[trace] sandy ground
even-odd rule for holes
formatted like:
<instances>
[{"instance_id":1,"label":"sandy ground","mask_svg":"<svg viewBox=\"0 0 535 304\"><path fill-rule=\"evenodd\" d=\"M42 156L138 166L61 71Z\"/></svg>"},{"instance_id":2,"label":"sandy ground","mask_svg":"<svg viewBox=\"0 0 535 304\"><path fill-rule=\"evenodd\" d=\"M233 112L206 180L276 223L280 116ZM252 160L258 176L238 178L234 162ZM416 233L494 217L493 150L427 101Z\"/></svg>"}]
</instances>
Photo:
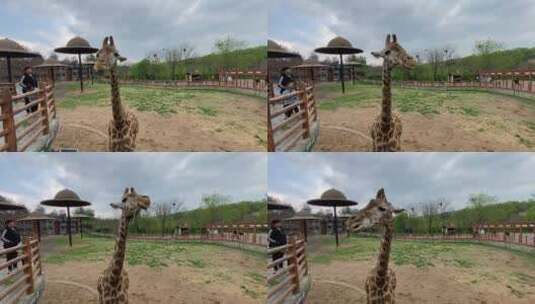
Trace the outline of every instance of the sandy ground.
<instances>
[{"instance_id":1,"label":"sandy ground","mask_svg":"<svg viewBox=\"0 0 535 304\"><path fill-rule=\"evenodd\" d=\"M214 101L218 114L214 116L203 115L178 109L177 113L170 115L161 115L155 112L138 111L130 108L138 118L140 126L140 131L137 142L137 151L266 151L265 145L267 136L264 103L252 97L224 93L220 93L225 95L224 102ZM53 149L68 148L75 148L81 151L107 151L107 126L111 117L111 111L110 107L94 106L79 106L73 109L58 107L58 116L61 122L61 129L53 145Z\"/></svg>"},{"instance_id":2,"label":"sandy ground","mask_svg":"<svg viewBox=\"0 0 535 304\"><path fill-rule=\"evenodd\" d=\"M262 280L251 277L250 273L262 273L263 258L245 252L220 246L211 246L200 258L208 264L204 267L197 267L171 264L165 267L151 267L144 265L126 266L130 281L129 294L129 303L134 304L159 303L175 304L263 304L266 290ZM42 248L45 257L43 265L43 272L45 276L45 292L39 304L81 304L98 303L98 295L96 289L99 275L108 265L107 259L102 261L69 261L62 263L54 263L46 262L46 256L60 252L65 249L50 241L44 241Z\"/></svg>"},{"instance_id":3,"label":"sandy ground","mask_svg":"<svg viewBox=\"0 0 535 304\"><path fill-rule=\"evenodd\" d=\"M156 270L146 266L127 267L130 280L129 299L131 304L160 303L194 304L201 303L241 303L245 304L262 303L262 300L254 299L243 294L240 285L229 281L209 282L210 278L209 269L202 273L198 271L184 267L171 266L163 269ZM45 292L41 303L45 304L98 303L96 288L99 274L107 265L107 263L91 263L69 262L62 265L45 265L46 281Z\"/></svg>"},{"instance_id":4,"label":"sandy ground","mask_svg":"<svg viewBox=\"0 0 535 304\"><path fill-rule=\"evenodd\" d=\"M474 117L444 112L439 115L424 115L415 112L401 113L403 125L402 142L402 150L407 151L534 151L535 132L526 127L522 122L535 118L535 109L527 107L520 102L504 96L502 101L490 103L485 106L485 115ZM319 114L321 127L319 140L315 147L315 151L371 151L371 142L369 128L380 110L379 105L355 108L341 107L335 110L320 110ZM523 141L532 143L527 145Z\"/></svg>"},{"instance_id":5,"label":"sandy ground","mask_svg":"<svg viewBox=\"0 0 535 304\"><path fill-rule=\"evenodd\" d=\"M535 282L525 281L520 283L508 274L515 272L524 272L534 268L514 255L507 252L495 252L491 255L482 254L481 259L484 266L470 269L441 265L419 268L413 265L391 266L396 273L398 284L396 290L396 303L407 304L418 303L441 304L465 303L470 304L522 304L535 303ZM310 304L321 304L366 303L366 297L364 289L365 279L369 271L374 265L375 261L335 261L328 264L311 264L312 287L308 299ZM532 270L531 275L535 275Z\"/></svg>"}]
</instances>

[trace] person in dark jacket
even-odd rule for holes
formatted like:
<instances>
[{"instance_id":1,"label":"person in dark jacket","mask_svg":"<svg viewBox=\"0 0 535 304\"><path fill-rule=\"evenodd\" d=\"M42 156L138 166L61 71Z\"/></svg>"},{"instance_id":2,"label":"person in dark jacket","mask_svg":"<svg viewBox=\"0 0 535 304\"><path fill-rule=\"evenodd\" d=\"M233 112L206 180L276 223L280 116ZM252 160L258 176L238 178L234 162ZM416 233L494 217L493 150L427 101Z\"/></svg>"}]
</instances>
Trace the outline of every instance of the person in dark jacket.
<instances>
[{"instance_id":1,"label":"person in dark jacket","mask_svg":"<svg viewBox=\"0 0 535 304\"><path fill-rule=\"evenodd\" d=\"M280 95L291 93L295 88L296 83L291 73L290 68L286 67L281 70L281 76L278 84ZM285 108L290 107L294 105L298 102L298 98L294 97L283 102L283 107ZM285 113L287 118L291 117L295 113L299 113L299 107L295 107Z\"/></svg>"},{"instance_id":2,"label":"person in dark jacket","mask_svg":"<svg viewBox=\"0 0 535 304\"><path fill-rule=\"evenodd\" d=\"M24 73L20 82L20 84L22 88L22 92L25 93L30 92L36 89L37 89L38 85L37 81L33 74L32 67L28 66L24 68ZM32 113L37 111L38 107L38 105L34 105L27 109L27 113ZM29 104L31 101L29 97L25 97L25 104Z\"/></svg>"},{"instance_id":3,"label":"person in dark jacket","mask_svg":"<svg viewBox=\"0 0 535 304\"><path fill-rule=\"evenodd\" d=\"M282 225L280 220L273 220L271 223L271 228L268 235L269 248L273 248L283 246L287 244L287 238L286 234L282 230ZM272 260L274 261L279 259L284 256L284 252L277 252L272 255ZM283 263L274 266L275 271L283 268Z\"/></svg>"},{"instance_id":4,"label":"person in dark jacket","mask_svg":"<svg viewBox=\"0 0 535 304\"><path fill-rule=\"evenodd\" d=\"M16 229L15 220L6 220L6 227L2 233L0 238L3 243L3 247L6 249L18 246L21 242L21 238L19 233ZM13 251L6 254L6 258L7 262L8 262L18 257L17 251ZM17 268L17 263L13 263L8 266L8 271L10 272Z\"/></svg>"}]
</instances>

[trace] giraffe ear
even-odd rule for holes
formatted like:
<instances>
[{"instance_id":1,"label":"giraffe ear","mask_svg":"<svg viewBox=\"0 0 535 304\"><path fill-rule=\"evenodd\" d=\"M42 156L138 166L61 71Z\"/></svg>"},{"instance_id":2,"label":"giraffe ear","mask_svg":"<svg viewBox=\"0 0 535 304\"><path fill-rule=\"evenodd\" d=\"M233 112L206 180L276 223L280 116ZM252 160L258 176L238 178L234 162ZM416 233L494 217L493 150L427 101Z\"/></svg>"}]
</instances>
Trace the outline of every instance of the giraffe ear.
<instances>
[{"instance_id":1,"label":"giraffe ear","mask_svg":"<svg viewBox=\"0 0 535 304\"><path fill-rule=\"evenodd\" d=\"M393 34L393 42L396 43L397 43L397 38L396 34Z\"/></svg>"},{"instance_id":2,"label":"giraffe ear","mask_svg":"<svg viewBox=\"0 0 535 304\"><path fill-rule=\"evenodd\" d=\"M113 36L110 36L109 38L110 44L113 48L115 46Z\"/></svg>"},{"instance_id":3,"label":"giraffe ear","mask_svg":"<svg viewBox=\"0 0 535 304\"><path fill-rule=\"evenodd\" d=\"M129 192L129 188L127 188L129 187L125 188L125 190L123 194L124 195L128 194Z\"/></svg>"},{"instance_id":4,"label":"giraffe ear","mask_svg":"<svg viewBox=\"0 0 535 304\"><path fill-rule=\"evenodd\" d=\"M382 188L377 192L376 199L381 200L385 200L386 198L385 193L383 188Z\"/></svg>"},{"instance_id":5,"label":"giraffe ear","mask_svg":"<svg viewBox=\"0 0 535 304\"><path fill-rule=\"evenodd\" d=\"M401 208L402 209L393 209L392 212L396 215L401 214L399 213L405 212L405 209Z\"/></svg>"},{"instance_id":6,"label":"giraffe ear","mask_svg":"<svg viewBox=\"0 0 535 304\"><path fill-rule=\"evenodd\" d=\"M110 203L110 206L114 209L123 209L123 206L119 204L114 203Z\"/></svg>"},{"instance_id":7,"label":"giraffe ear","mask_svg":"<svg viewBox=\"0 0 535 304\"><path fill-rule=\"evenodd\" d=\"M102 46L103 47L105 47L108 43L108 37L106 37L103 39Z\"/></svg>"},{"instance_id":8,"label":"giraffe ear","mask_svg":"<svg viewBox=\"0 0 535 304\"><path fill-rule=\"evenodd\" d=\"M391 36L392 35L388 34L385 41L385 46L386 46L388 47L391 41Z\"/></svg>"}]
</instances>

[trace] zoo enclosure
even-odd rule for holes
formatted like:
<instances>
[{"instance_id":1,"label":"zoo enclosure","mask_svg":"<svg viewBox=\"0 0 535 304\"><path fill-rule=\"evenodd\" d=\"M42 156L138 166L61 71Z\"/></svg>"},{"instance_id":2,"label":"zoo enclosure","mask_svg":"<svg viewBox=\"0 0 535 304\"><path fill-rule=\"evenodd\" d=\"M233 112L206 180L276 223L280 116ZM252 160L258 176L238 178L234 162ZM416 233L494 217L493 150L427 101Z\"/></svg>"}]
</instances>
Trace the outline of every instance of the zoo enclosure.
<instances>
[{"instance_id":1,"label":"zoo enclosure","mask_svg":"<svg viewBox=\"0 0 535 304\"><path fill-rule=\"evenodd\" d=\"M25 295L30 295L37 291L37 281L42 278L42 268L39 244L37 240L29 238L25 238L21 244L15 247L0 250L0 255L4 259L7 254L20 251L19 256L7 262L0 263L0 271L3 271L11 265L20 264L15 270L0 278L0 303L13 304L18 303L21 298Z\"/></svg>"},{"instance_id":2,"label":"zoo enclosure","mask_svg":"<svg viewBox=\"0 0 535 304\"><path fill-rule=\"evenodd\" d=\"M270 261L267 266L268 272L273 274L267 276L268 291L267 294L267 304L293 303L301 303L306 297L310 284L308 265L306 253L306 244L303 239L297 240L291 236L287 245L268 249L267 254ZM271 258L278 255L282 256L274 260ZM277 271L276 267L283 265Z\"/></svg>"},{"instance_id":3,"label":"zoo enclosure","mask_svg":"<svg viewBox=\"0 0 535 304\"><path fill-rule=\"evenodd\" d=\"M224 88L230 88L254 91L263 93L267 92L266 72L259 71L224 70L226 71L220 71L217 80L136 80L121 81L122 83L129 84L145 85L148 86L176 88L181 87L201 87Z\"/></svg>"},{"instance_id":4,"label":"zoo enclosure","mask_svg":"<svg viewBox=\"0 0 535 304\"><path fill-rule=\"evenodd\" d=\"M314 87L307 85L291 93L277 96L270 95L268 102L268 148L269 152L283 151L284 152L292 150L301 140L310 141L315 141L314 127L318 121L318 115L316 102L314 98Z\"/></svg>"},{"instance_id":5,"label":"zoo enclosure","mask_svg":"<svg viewBox=\"0 0 535 304\"><path fill-rule=\"evenodd\" d=\"M535 222L520 222L516 223L487 224L475 225L473 227L473 234L434 235L423 235L419 236L413 235L401 235L396 238L408 240L435 240L468 241L482 241L495 242L529 247L531 248L535 248Z\"/></svg>"},{"instance_id":6,"label":"zoo enclosure","mask_svg":"<svg viewBox=\"0 0 535 304\"><path fill-rule=\"evenodd\" d=\"M42 136L51 136L54 132L51 127L52 122L56 117L56 109L53 86L42 82L36 90L24 94L14 95L11 88L1 90L0 95L0 119L2 122L0 130L0 147L0 152L5 151L14 152L21 151L25 151ZM30 99L30 103L24 104L26 99ZM31 109L36 107L38 109L32 113Z\"/></svg>"}]
</instances>

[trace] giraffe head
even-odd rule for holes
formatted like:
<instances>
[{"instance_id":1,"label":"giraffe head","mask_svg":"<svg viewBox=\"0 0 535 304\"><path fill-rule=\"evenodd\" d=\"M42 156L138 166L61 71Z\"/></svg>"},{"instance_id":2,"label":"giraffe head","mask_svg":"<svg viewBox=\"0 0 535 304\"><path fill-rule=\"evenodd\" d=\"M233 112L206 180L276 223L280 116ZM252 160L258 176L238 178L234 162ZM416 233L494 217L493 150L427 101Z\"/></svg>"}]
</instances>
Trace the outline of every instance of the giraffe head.
<instances>
[{"instance_id":1,"label":"giraffe head","mask_svg":"<svg viewBox=\"0 0 535 304\"><path fill-rule=\"evenodd\" d=\"M125 214L127 218L132 218L140 212L141 209L146 210L150 206L151 202L150 198L148 196L144 195L137 194L134 188L126 188L122 197L122 200L120 204L116 204L114 203L110 204L112 208L117 209L121 209Z\"/></svg>"},{"instance_id":2,"label":"giraffe head","mask_svg":"<svg viewBox=\"0 0 535 304\"><path fill-rule=\"evenodd\" d=\"M114 41L112 36L104 38L101 49L97 52L96 57L96 61L94 67L95 71L107 70L113 67L117 66L117 62L122 62L126 60L126 58L121 56L115 46Z\"/></svg>"},{"instance_id":3,"label":"giraffe head","mask_svg":"<svg viewBox=\"0 0 535 304\"><path fill-rule=\"evenodd\" d=\"M401 66L407 69L411 69L415 67L416 63L415 59L410 55L407 52L397 41L397 38L395 34L392 35L388 34L385 43L385 47L382 51L378 52L374 52L370 53L377 58L382 58L389 63L391 67Z\"/></svg>"},{"instance_id":4,"label":"giraffe head","mask_svg":"<svg viewBox=\"0 0 535 304\"><path fill-rule=\"evenodd\" d=\"M404 211L404 209L395 209L387 199L385 195L384 189L380 189L377 194L375 199L370 200L367 206L359 211L359 212L353 215L347 220L346 227L352 231L358 231L372 227L378 224L380 225L384 225L392 222L395 215Z\"/></svg>"}]
</instances>

